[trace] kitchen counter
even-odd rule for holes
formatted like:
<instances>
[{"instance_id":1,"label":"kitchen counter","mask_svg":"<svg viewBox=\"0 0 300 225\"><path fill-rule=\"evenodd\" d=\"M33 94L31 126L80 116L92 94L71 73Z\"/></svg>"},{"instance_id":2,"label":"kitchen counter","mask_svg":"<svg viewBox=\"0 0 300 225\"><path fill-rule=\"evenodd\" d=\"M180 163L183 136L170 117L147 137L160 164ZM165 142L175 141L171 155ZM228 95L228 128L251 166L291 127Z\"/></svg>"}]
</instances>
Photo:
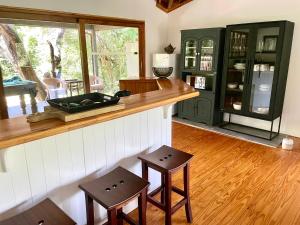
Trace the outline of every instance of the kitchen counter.
<instances>
[{"instance_id":1,"label":"kitchen counter","mask_svg":"<svg viewBox=\"0 0 300 225\"><path fill-rule=\"evenodd\" d=\"M197 96L198 92L180 80L161 80L157 79L151 87L146 93L137 94L122 98L126 108L120 110L66 123L56 119L51 119L31 124L27 123L26 117L22 117L0 121L0 208L0 221L17 214L24 209L32 206L41 199L48 197L72 218L79 225L86 224L84 193L78 188L78 184L94 179L107 173L117 166L121 166L136 174L141 176L141 166L137 156L154 151L163 145L171 145L172 129L172 103ZM160 184L160 174L150 170L149 172L150 190L157 188ZM97 206L95 216L96 221L105 221L106 213ZM124 207L124 211L128 212L136 208L138 202L134 200ZM139 79L136 83L143 83Z\"/></svg>"},{"instance_id":2,"label":"kitchen counter","mask_svg":"<svg viewBox=\"0 0 300 225\"><path fill-rule=\"evenodd\" d=\"M56 119L51 119L31 124L26 121L26 117L21 117L3 120L0 121L0 150L5 148L51 136L76 129L122 117L157 107L174 103L200 95L193 88L178 79L156 79L159 90L149 92L141 94L137 94L127 97L122 98L122 100L125 104L125 109L108 113L71 122L66 123Z\"/></svg>"}]
</instances>

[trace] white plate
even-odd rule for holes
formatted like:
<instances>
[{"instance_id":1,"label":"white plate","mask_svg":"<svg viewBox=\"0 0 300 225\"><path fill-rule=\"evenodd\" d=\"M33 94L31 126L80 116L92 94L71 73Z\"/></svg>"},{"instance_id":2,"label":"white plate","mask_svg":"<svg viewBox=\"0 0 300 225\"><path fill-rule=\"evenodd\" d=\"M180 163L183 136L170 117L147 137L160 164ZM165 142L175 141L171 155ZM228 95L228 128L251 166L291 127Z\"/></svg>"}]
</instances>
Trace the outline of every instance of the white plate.
<instances>
[{"instance_id":1,"label":"white plate","mask_svg":"<svg viewBox=\"0 0 300 225\"><path fill-rule=\"evenodd\" d=\"M254 112L260 114L268 114L269 112L269 108L265 107L258 107L257 109L252 112Z\"/></svg>"}]
</instances>

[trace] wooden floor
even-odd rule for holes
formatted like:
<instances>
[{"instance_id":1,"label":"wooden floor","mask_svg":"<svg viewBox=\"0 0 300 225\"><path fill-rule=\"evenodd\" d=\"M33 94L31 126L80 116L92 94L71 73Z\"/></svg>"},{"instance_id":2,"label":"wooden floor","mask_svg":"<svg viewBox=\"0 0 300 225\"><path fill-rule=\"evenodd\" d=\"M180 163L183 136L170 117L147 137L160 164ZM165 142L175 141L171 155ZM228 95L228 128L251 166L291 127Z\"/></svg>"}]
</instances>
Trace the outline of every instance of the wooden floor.
<instances>
[{"instance_id":1,"label":"wooden floor","mask_svg":"<svg viewBox=\"0 0 300 225\"><path fill-rule=\"evenodd\" d=\"M243 225L254 224L259 225L266 224L283 225L300 224L300 141L297 142L295 151L286 151L279 149L275 149L240 140L180 124L173 122L173 147L177 148L195 155L192 162L191 173L191 194L193 215L194 219L193 224L202 225L214 225L218 224L227 225ZM149 204L148 203L147 216L147 224L154 225L159 225L164 224L164 217L160 210ZM172 217L173 225L188 224L185 218L184 207L177 212ZM179 173L174 176L173 181L178 187L182 187L182 173ZM175 194L172 197L174 202L180 198Z\"/></svg>"}]
</instances>

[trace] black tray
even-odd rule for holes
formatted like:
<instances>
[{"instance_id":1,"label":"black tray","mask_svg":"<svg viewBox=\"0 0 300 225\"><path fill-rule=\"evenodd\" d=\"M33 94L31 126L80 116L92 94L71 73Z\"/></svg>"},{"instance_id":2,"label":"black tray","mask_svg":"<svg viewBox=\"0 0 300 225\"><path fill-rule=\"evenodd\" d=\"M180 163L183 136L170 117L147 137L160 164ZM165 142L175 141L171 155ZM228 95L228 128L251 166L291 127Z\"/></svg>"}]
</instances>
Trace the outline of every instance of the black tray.
<instances>
[{"instance_id":1,"label":"black tray","mask_svg":"<svg viewBox=\"0 0 300 225\"><path fill-rule=\"evenodd\" d=\"M104 107L117 104L119 102L120 98L115 96L110 96L105 94L99 93L88 93L90 94L86 94L70 97L64 98L52 99L47 101L50 105L51 106L66 112L69 113L76 113L85 111ZM83 100L87 100L86 99L93 101L95 103L84 105L80 104ZM71 105L69 104L72 103Z\"/></svg>"}]
</instances>

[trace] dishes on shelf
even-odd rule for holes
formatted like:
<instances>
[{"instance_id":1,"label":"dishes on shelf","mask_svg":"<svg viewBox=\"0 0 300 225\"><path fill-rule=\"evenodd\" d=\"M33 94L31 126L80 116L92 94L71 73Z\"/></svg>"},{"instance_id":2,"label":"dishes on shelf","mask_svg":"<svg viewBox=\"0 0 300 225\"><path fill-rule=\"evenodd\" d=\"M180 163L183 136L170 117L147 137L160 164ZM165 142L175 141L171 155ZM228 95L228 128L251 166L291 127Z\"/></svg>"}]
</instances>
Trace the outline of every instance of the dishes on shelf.
<instances>
[{"instance_id":1,"label":"dishes on shelf","mask_svg":"<svg viewBox=\"0 0 300 225\"><path fill-rule=\"evenodd\" d=\"M258 91L266 92L270 91L270 87L271 89L270 85L266 84L260 84L258 88L260 90Z\"/></svg>"},{"instance_id":2,"label":"dishes on shelf","mask_svg":"<svg viewBox=\"0 0 300 225\"><path fill-rule=\"evenodd\" d=\"M248 43L248 33L239 31L233 31L232 30L230 39L231 45L231 50L230 48L231 57L245 57L247 53Z\"/></svg>"},{"instance_id":3,"label":"dishes on shelf","mask_svg":"<svg viewBox=\"0 0 300 225\"><path fill-rule=\"evenodd\" d=\"M259 114L268 114L269 112L269 107L257 107L259 108L256 108L256 110L252 111Z\"/></svg>"},{"instance_id":4,"label":"dishes on shelf","mask_svg":"<svg viewBox=\"0 0 300 225\"><path fill-rule=\"evenodd\" d=\"M233 104L233 108L236 110L241 110L242 106L242 103L240 102L234 102Z\"/></svg>"},{"instance_id":5,"label":"dishes on shelf","mask_svg":"<svg viewBox=\"0 0 300 225\"><path fill-rule=\"evenodd\" d=\"M260 71L269 71L270 67L269 64L260 64Z\"/></svg>"},{"instance_id":6,"label":"dishes on shelf","mask_svg":"<svg viewBox=\"0 0 300 225\"><path fill-rule=\"evenodd\" d=\"M244 85L243 84L239 84L239 88L242 92L243 90Z\"/></svg>"},{"instance_id":7,"label":"dishes on shelf","mask_svg":"<svg viewBox=\"0 0 300 225\"><path fill-rule=\"evenodd\" d=\"M253 70L255 71L259 71L260 69L260 64L254 64Z\"/></svg>"},{"instance_id":8,"label":"dishes on shelf","mask_svg":"<svg viewBox=\"0 0 300 225\"><path fill-rule=\"evenodd\" d=\"M244 63L235 63L234 66L235 69L240 70L245 70L246 66L246 64Z\"/></svg>"},{"instance_id":9,"label":"dishes on shelf","mask_svg":"<svg viewBox=\"0 0 300 225\"><path fill-rule=\"evenodd\" d=\"M275 67L273 66L268 65L270 64L254 64L253 71L257 72L259 71L264 72L269 71L273 72L275 69Z\"/></svg>"},{"instance_id":10,"label":"dishes on shelf","mask_svg":"<svg viewBox=\"0 0 300 225\"><path fill-rule=\"evenodd\" d=\"M227 86L229 89L236 89L238 87L238 83L228 83Z\"/></svg>"}]
</instances>

